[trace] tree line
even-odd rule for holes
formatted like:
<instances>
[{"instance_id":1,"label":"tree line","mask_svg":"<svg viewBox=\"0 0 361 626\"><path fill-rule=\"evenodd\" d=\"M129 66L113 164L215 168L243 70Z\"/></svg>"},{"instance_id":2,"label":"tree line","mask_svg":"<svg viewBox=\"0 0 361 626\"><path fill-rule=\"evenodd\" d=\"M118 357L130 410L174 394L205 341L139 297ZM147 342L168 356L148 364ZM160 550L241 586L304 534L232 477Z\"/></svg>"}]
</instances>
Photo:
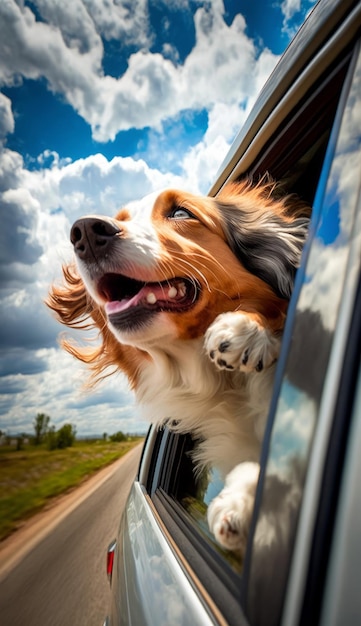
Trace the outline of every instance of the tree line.
<instances>
[{"instance_id":1,"label":"tree line","mask_svg":"<svg viewBox=\"0 0 361 626\"><path fill-rule=\"evenodd\" d=\"M14 437L6 436L5 432L0 431L0 438L4 438L9 444L11 440L16 440L16 450L22 450L27 439L32 444L36 446L45 445L49 450L64 449L72 446L76 439L76 427L68 422L56 430L55 426L50 424L50 416L44 413L38 413L33 423L34 435L22 434ZM121 431L118 432L108 437L107 433L103 433L103 440L109 440L113 442L121 442L126 441L130 438Z\"/></svg>"},{"instance_id":2,"label":"tree line","mask_svg":"<svg viewBox=\"0 0 361 626\"><path fill-rule=\"evenodd\" d=\"M38 413L33 423L35 434L33 441L34 445L39 445L45 443L49 450L60 449L71 447L75 441L76 437L76 427L69 423L65 424L56 431L55 426L49 426L50 421L50 417L43 413Z\"/></svg>"}]
</instances>

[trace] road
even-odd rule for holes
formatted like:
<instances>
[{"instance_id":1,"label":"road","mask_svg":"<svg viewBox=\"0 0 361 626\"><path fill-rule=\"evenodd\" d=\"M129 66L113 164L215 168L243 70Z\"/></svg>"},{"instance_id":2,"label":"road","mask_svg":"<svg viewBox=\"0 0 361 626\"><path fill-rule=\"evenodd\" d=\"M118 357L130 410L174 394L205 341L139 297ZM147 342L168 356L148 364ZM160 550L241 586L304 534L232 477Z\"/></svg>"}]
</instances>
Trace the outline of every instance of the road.
<instances>
[{"instance_id":1,"label":"road","mask_svg":"<svg viewBox=\"0 0 361 626\"><path fill-rule=\"evenodd\" d=\"M41 539L39 543L14 566L0 582L0 626L102 626L108 609L110 592L106 574L106 550L109 543L115 536L119 525L120 515L136 473L142 447L137 446L124 457L101 485L82 497L81 504L71 507L70 512L48 533Z\"/></svg>"}]
</instances>

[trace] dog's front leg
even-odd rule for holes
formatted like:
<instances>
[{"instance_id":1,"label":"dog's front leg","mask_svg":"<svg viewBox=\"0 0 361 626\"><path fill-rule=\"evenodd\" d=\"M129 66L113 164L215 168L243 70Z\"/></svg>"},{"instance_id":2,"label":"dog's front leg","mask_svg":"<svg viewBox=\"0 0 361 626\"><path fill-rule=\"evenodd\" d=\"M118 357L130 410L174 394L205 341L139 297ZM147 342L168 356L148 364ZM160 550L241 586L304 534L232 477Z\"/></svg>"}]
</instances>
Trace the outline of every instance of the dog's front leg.
<instances>
[{"instance_id":1,"label":"dog's front leg","mask_svg":"<svg viewBox=\"0 0 361 626\"><path fill-rule=\"evenodd\" d=\"M227 475L224 486L221 492L213 499L208 508L207 515L209 528L214 535L218 543L223 547L229 550L238 551L243 555L245 551L254 505L255 493L258 481L259 473L259 467L258 463L250 462L245 462L238 465Z\"/></svg>"},{"instance_id":2,"label":"dog's front leg","mask_svg":"<svg viewBox=\"0 0 361 626\"><path fill-rule=\"evenodd\" d=\"M205 348L208 355L218 369L239 370L246 372L260 371L272 365L278 358L281 338L280 333L276 333L262 323L262 319L260 315L239 311L220 314L210 326L205 335Z\"/></svg>"}]
</instances>

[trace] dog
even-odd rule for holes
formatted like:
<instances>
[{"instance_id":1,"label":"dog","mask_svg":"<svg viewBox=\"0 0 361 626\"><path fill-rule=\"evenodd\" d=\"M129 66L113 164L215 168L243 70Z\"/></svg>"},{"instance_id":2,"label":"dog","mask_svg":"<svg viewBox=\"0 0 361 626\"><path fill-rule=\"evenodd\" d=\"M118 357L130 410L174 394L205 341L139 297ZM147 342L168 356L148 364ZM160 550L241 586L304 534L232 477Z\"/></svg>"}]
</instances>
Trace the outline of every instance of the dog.
<instances>
[{"instance_id":1,"label":"dog","mask_svg":"<svg viewBox=\"0 0 361 626\"><path fill-rule=\"evenodd\" d=\"M83 348L66 341L63 346L73 355L91 367L93 380L104 377L111 367L124 372L146 416L159 425L167 423L179 433L191 433L198 443L193 453L196 471L211 466L217 467L225 478L224 490L208 506L208 523L218 543L229 550L244 551L258 478L260 449L287 308L308 228L310 208L298 198L280 194L274 182L268 178L255 184L248 180L229 184L215 197L201 197L175 190L166 190L144 209L133 213L125 207L113 218L93 215L78 219L70 230L76 263L63 267L64 284L52 286L47 303L62 323L72 327L97 327L101 341L94 349Z\"/></svg>"}]
</instances>

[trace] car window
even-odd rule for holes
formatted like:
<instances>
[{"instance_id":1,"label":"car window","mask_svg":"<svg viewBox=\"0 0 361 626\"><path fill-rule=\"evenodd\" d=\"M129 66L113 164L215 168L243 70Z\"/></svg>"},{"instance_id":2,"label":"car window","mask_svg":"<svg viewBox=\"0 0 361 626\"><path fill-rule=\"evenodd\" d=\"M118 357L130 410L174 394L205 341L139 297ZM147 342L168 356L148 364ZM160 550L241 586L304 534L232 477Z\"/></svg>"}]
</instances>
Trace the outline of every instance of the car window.
<instances>
[{"instance_id":1,"label":"car window","mask_svg":"<svg viewBox=\"0 0 361 626\"><path fill-rule=\"evenodd\" d=\"M360 265L360 236L359 189L361 154L360 115L361 60L356 57L352 62L342 93L339 107L323 167L314 206L313 225L314 233L309 244L307 261L296 286L297 308L285 331L286 339L283 345L283 353L285 369L276 406L274 425L269 438L269 453L263 480L263 491L259 497L257 518L249 560L250 576L248 586L248 612L252 623L269 625L279 623L283 599L307 476L314 470L312 463L312 446L317 445L319 429L330 428L344 359L348 325L359 280ZM272 575L277 562L277 576ZM315 480L316 472L310 478Z\"/></svg>"},{"instance_id":2,"label":"car window","mask_svg":"<svg viewBox=\"0 0 361 626\"><path fill-rule=\"evenodd\" d=\"M155 445L157 456L148 473L146 487L158 512L174 540L210 593L214 590L225 616L239 616L239 623L246 623L239 601L244 595L251 623L272 625L271 615L277 617L280 612L311 443L327 370L348 261L349 242L353 235L355 206L350 201L352 182L346 172L344 185L342 172L348 159L354 156L355 145L346 146L347 132L352 126L350 85L355 68L351 51L346 51L321 78L315 89L310 89L257 157L249 172L256 177L267 171L283 183L285 190L297 193L315 207L313 219L314 229L312 244L307 250L308 258L303 275L299 272L298 283L301 292L293 299L288 321L289 331L292 336L292 348L288 354L285 378L277 383L281 389L264 481L267 485L257 503L258 518L251 547L244 565L235 554L223 550L215 543L206 523L207 505L222 488L222 483L214 467L200 475L195 474L190 454L196 442L190 436L180 436L163 427L158 433ZM281 535L281 545L269 561L270 571L259 566L264 556L257 546L271 495L278 504L284 499L292 504L286 531ZM278 517L280 511L269 510L269 518ZM288 492L288 482L296 486L293 492ZM292 477L292 481L284 482L284 476ZM332 298L327 290L332 283Z\"/></svg>"},{"instance_id":3,"label":"car window","mask_svg":"<svg viewBox=\"0 0 361 626\"><path fill-rule=\"evenodd\" d=\"M266 170L281 179L284 187L289 191L300 191L302 197L312 203L316 190L316 185L322 166L342 87L346 74L351 55L347 53L333 67L331 72L327 72L315 91L310 90L296 109L292 118L288 117L274 139L267 145L256 163L252 166L251 173L256 177ZM173 468L171 475L177 475L173 482L169 477L169 472L165 472L166 480L160 482L163 491L179 502L199 530L202 536L213 544L213 538L208 531L206 519L207 504L222 489L222 483L215 468L198 476L194 474L190 454L194 444L190 436L182 439L178 437L172 457L178 459L176 473ZM221 550L215 543L213 548L222 553L236 571L241 571L242 565L234 555ZM321 132L318 141L314 141L316 128Z\"/></svg>"}]
</instances>

